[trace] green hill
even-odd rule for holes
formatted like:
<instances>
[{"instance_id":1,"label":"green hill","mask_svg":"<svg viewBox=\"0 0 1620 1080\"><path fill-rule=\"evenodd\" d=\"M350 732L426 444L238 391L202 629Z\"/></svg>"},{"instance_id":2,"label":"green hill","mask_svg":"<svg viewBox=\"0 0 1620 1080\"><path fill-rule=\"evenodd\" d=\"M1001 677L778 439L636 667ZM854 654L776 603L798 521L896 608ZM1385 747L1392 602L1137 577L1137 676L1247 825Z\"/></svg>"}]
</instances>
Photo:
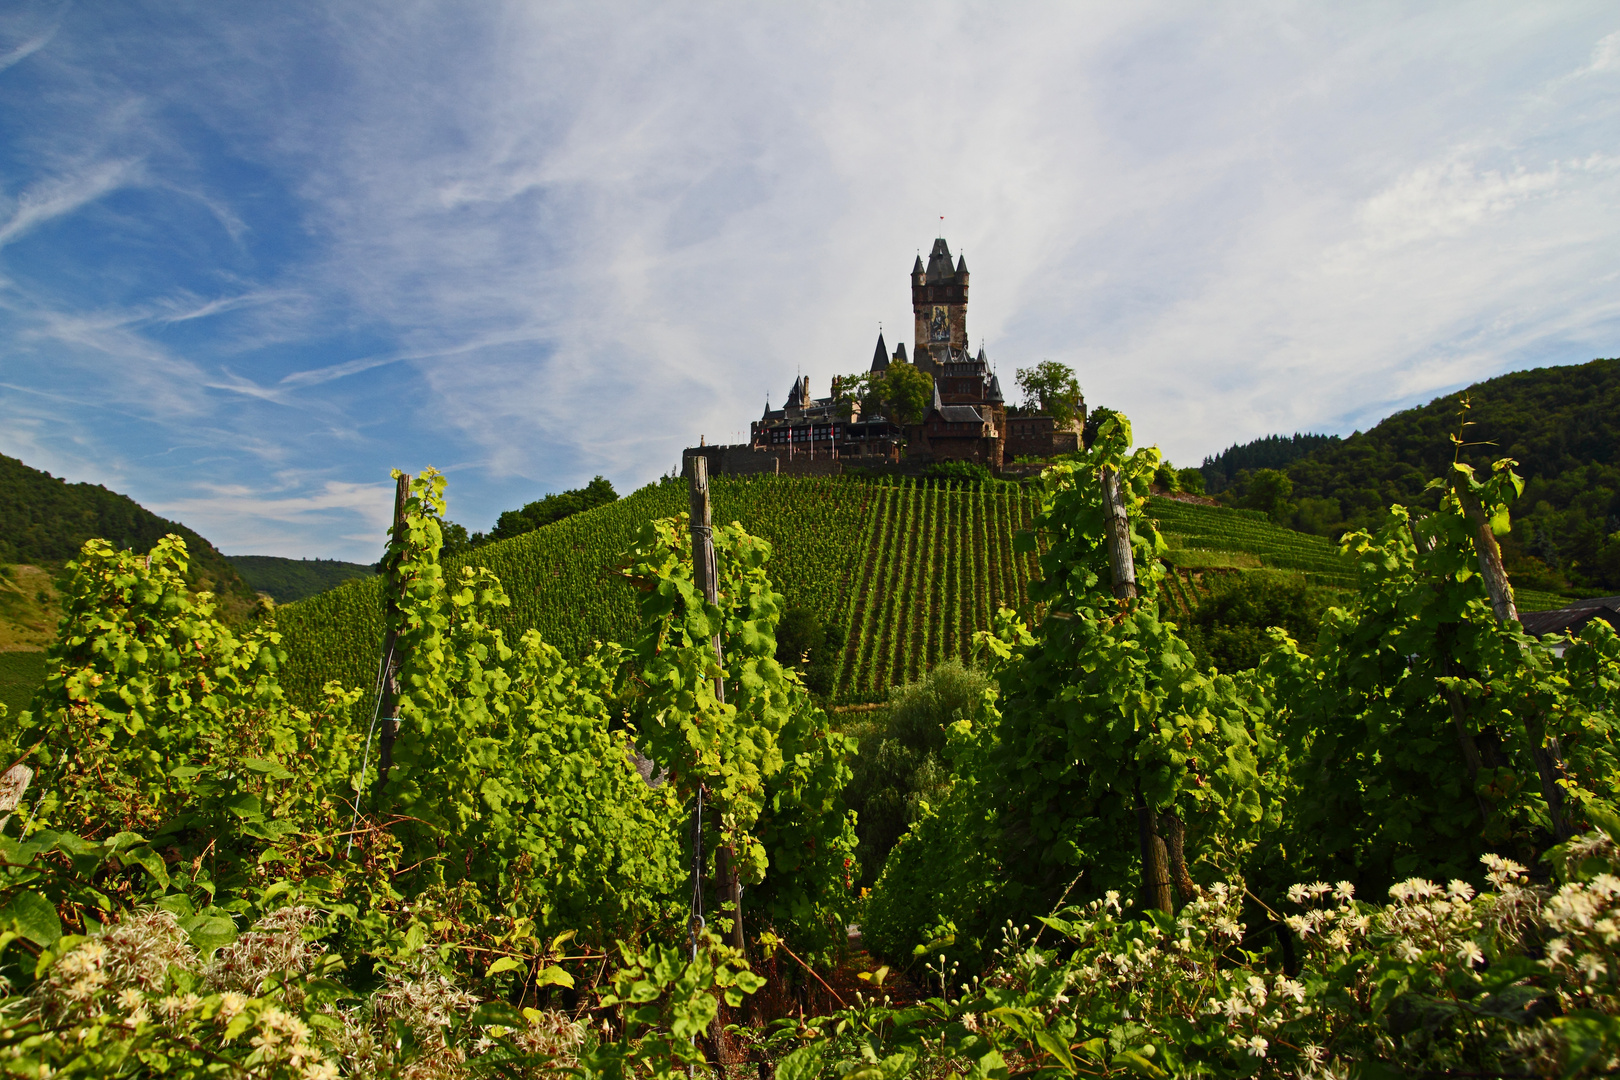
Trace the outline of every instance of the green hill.
<instances>
[{"instance_id":1,"label":"green hill","mask_svg":"<svg viewBox=\"0 0 1620 1080\"><path fill-rule=\"evenodd\" d=\"M1527 486L1515 509L1513 533L1504 544L1504 554L1517 583L1534 591L1604 594L1620 590L1620 358L1510 373L1387 418L1369 430L1318 450L1289 466L1296 525L1326 534L1376 525L1391 502L1420 507L1437 496L1423 491L1429 477L1443 475L1451 461L1461 399L1466 395L1471 403L1463 458L1481 469L1502 455L1516 459Z\"/></svg>"},{"instance_id":2,"label":"green hill","mask_svg":"<svg viewBox=\"0 0 1620 1080\"><path fill-rule=\"evenodd\" d=\"M253 590L270 595L278 604L290 603L316 595L349 580L371 576L376 572L372 566L335 560L313 559L294 559L281 557L243 555L226 557Z\"/></svg>"},{"instance_id":3,"label":"green hill","mask_svg":"<svg viewBox=\"0 0 1620 1080\"><path fill-rule=\"evenodd\" d=\"M191 582L217 594L224 614L237 616L249 609L256 599L253 591L220 552L194 531L150 512L131 499L97 484L70 483L0 454L0 502L6 509L0 516L0 563L26 564L59 567L75 557L86 540L101 537L120 547L146 552L165 534L175 533L185 539L191 558Z\"/></svg>"}]
</instances>

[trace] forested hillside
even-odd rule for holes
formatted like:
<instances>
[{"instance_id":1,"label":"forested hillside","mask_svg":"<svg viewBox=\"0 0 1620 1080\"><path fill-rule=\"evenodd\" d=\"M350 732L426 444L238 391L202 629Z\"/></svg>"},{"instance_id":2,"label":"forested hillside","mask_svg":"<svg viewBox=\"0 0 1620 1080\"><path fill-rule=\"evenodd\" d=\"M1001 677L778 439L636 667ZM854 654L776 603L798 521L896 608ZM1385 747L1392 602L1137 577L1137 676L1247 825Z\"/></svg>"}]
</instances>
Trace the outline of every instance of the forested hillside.
<instances>
[{"instance_id":1,"label":"forested hillside","mask_svg":"<svg viewBox=\"0 0 1620 1080\"><path fill-rule=\"evenodd\" d=\"M253 599L253 592L233 567L207 540L183 525L158 517L129 498L96 484L70 483L0 454L0 502L6 509L0 516L0 562L60 566L77 556L86 539L105 538L118 547L146 552L165 534L177 534L185 540L191 556L191 584L219 593L228 610L243 610Z\"/></svg>"},{"instance_id":2,"label":"forested hillside","mask_svg":"<svg viewBox=\"0 0 1620 1080\"><path fill-rule=\"evenodd\" d=\"M1391 503L1422 509L1434 506L1439 494L1424 487L1449 467L1463 399L1470 403L1462 459L1480 470L1500 456L1515 459L1526 488L1512 508L1516 523L1503 548L1516 584L1547 592L1620 592L1620 359L1602 359L1579 365L1544 368L1507 374L1388 417L1371 429L1321 447L1286 467L1285 478L1269 475L1264 498L1252 489L1260 471L1234 473L1233 486L1222 498L1268 510L1299 529L1330 536L1376 524Z\"/></svg>"}]
</instances>

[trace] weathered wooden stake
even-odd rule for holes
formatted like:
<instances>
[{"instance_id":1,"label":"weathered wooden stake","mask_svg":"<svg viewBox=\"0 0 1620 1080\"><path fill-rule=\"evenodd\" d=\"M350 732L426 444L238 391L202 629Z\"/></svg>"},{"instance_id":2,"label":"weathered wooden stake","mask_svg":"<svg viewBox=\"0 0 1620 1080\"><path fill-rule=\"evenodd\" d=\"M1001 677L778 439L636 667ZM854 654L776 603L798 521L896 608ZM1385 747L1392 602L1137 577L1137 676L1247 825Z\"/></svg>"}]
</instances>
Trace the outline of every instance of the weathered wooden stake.
<instances>
[{"instance_id":1,"label":"weathered wooden stake","mask_svg":"<svg viewBox=\"0 0 1620 1080\"><path fill-rule=\"evenodd\" d=\"M1113 581L1112 590L1115 597L1124 600L1134 599L1137 595L1136 581L1128 518L1124 501L1119 487L1118 474L1112 468L1104 467L1100 473L1104 500L1105 530Z\"/></svg>"},{"instance_id":2,"label":"weathered wooden stake","mask_svg":"<svg viewBox=\"0 0 1620 1080\"><path fill-rule=\"evenodd\" d=\"M400 616L399 602L403 591L403 583L391 569L390 578L385 589L386 605L385 617L388 628L383 647L384 665L382 695L379 703L380 749L377 791L381 791L391 769L393 748L397 732L400 686L398 676L402 657L396 656ZM404 540L406 509L410 490L411 476L403 473L397 479L392 538L395 543Z\"/></svg>"},{"instance_id":3,"label":"weathered wooden stake","mask_svg":"<svg viewBox=\"0 0 1620 1080\"><path fill-rule=\"evenodd\" d=\"M706 455L694 455L690 458L689 503L695 583L709 604L718 605L718 573L712 533L712 516ZM733 911L732 946L743 951L745 942L741 904L741 888L732 845L723 843L716 851L717 876L722 893ZM721 703L725 703L725 695L722 639L717 631L712 641L718 668L714 683L715 698Z\"/></svg>"},{"instance_id":4,"label":"weathered wooden stake","mask_svg":"<svg viewBox=\"0 0 1620 1080\"><path fill-rule=\"evenodd\" d=\"M1138 780L1135 789L1135 798L1142 866L1143 905L1171 914L1175 911L1169 863L1169 854L1162 838L1158 835L1156 816L1144 800Z\"/></svg>"},{"instance_id":5,"label":"weathered wooden stake","mask_svg":"<svg viewBox=\"0 0 1620 1080\"><path fill-rule=\"evenodd\" d=\"M1500 549L1483 508L1475 494L1460 483L1455 486L1456 495L1462 508L1474 527L1479 566L1492 600L1494 612L1499 622L1517 622L1518 618L1512 587L1504 567Z\"/></svg>"}]
</instances>

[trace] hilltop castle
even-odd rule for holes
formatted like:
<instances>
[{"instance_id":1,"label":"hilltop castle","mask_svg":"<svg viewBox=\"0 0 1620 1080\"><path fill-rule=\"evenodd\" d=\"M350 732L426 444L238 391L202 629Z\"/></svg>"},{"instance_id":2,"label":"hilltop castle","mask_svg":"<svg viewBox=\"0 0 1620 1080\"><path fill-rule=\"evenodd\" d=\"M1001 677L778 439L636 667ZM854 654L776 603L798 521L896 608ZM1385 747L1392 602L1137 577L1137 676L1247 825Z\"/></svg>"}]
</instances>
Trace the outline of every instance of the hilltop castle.
<instances>
[{"instance_id":1,"label":"hilltop castle","mask_svg":"<svg viewBox=\"0 0 1620 1080\"><path fill-rule=\"evenodd\" d=\"M999 379L982 348L970 355L966 323L970 279L964 256L953 258L945 238L937 238L925 265L919 254L909 275L915 325L911 361L903 341L890 353L880 330L869 370L874 375L885 374L894 363L911 363L932 381L932 402L918 422L904 424L880 414L863 415L860 402L834 377L828 398L812 398L808 376L794 379L782 409L766 408L762 417L751 424L747 447L704 447L712 472L840 472L842 463L858 465L970 461L998 470L1018 456L1048 457L1077 449L1079 424L1059 429L1048 416L1008 409Z\"/></svg>"}]
</instances>

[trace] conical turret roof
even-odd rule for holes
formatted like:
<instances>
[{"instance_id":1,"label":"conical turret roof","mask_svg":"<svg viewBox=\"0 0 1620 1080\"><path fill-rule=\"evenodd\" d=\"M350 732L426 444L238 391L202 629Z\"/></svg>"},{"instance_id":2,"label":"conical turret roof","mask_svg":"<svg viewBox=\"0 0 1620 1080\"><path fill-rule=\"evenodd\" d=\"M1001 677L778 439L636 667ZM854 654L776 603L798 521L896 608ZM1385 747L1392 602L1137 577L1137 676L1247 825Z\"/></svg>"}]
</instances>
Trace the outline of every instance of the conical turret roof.
<instances>
[{"instance_id":1,"label":"conical turret roof","mask_svg":"<svg viewBox=\"0 0 1620 1080\"><path fill-rule=\"evenodd\" d=\"M1005 401L999 382L999 377L993 374L991 380L986 400L990 402L1001 403Z\"/></svg>"},{"instance_id":2,"label":"conical turret roof","mask_svg":"<svg viewBox=\"0 0 1620 1080\"><path fill-rule=\"evenodd\" d=\"M883 334L881 330L877 341L875 351L870 370L874 372L885 371L889 364L889 356Z\"/></svg>"}]
</instances>

